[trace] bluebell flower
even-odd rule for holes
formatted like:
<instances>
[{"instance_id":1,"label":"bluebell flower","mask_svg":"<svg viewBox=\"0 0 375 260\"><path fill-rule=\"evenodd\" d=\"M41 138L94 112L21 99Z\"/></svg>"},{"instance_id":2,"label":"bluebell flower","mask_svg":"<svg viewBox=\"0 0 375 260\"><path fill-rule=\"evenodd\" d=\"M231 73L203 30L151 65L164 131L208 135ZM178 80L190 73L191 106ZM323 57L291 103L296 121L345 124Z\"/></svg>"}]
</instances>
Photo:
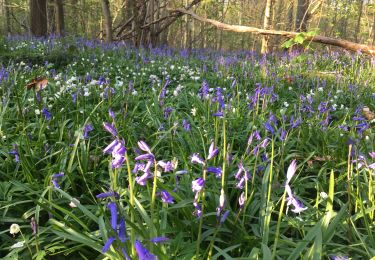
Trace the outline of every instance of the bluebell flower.
<instances>
[{"instance_id":1,"label":"bluebell flower","mask_svg":"<svg viewBox=\"0 0 375 260\"><path fill-rule=\"evenodd\" d=\"M167 107L165 108L163 114L164 112L164 118L167 119L170 115L173 110L173 108L169 107Z\"/></svg>"},{"instance_id":2,"label":"bluebell flower","mask_svg":"<svg viewBox=\"0 0 375 260\"><path fill-rule=\"evenodd\" d=\"M49 112L47 108L44 108L43 107L42 112L46 120L48 121L52 119L52 114Z\"/></svg>"},{"instance_id":3,"label":"bluebell flower","mask_svg":"<svg viewBox=\"0 0 375 260\"><path fill-rule=\"evenodd\" d=\"M102 253L106 253L109 249L112 244L115 240L117 238L113 237L109 237L102 249Z\"/></svg>"},{"instance_id":4,"label":"bluebell flower","mask_svg":"<svg viewBox=\"0 0 375 260\"><path fill-rule=\"evenodd\" d=\"M174 203L174 199L173 198L168 191L164 190L160 192L160 194L162 202L169 204L173 204Z\"/></svg>"},{"instance_id":5,"label":"bluebell flower","mask_svg":"<svg viewBox=\"0 0 375 260\"><path fill-rule=\"evenodd\" d=\"M158 165L163 168L164 172L169 172L174 170L174 167L172 162L171 161L163 162L165 161L160 161L159 160Z\"/></svg>"},{"instance_id":6,"label":"bluebell flower","mask_svg":"<svg viewBox=\"0 0 375 260\"><path fill-rule=\"evenodd\" d=\"M18 148L16 144L13 144L13 150L9 151L10 156L11 155L14 155L15 158L14 158L16 162L19 162L20 161L19 157Z\"/></svg>"},{"instance_id":7,"label":"bluebell flower","mask_svg":"<svg viewBox=\"0 0 375 260\"><path fill-rule=\"evenodd\" d=\"M83 136L85 140L86 139L88 138L89 132L90 132L95 129L93 127L91 124L86 124L84 128L84 132Z\"/></svg>"},{"instance_id":8,"label":"bluebell flower","mask_svg":"<svg viewBox=\"0 0 375 260\"><path fill-rule=\"evenodd\" d=\"M109 111L109 116L113 119L115 119L115 115L114 110L113 112L110 108L109 110L108 113Z\"/></svg>"},{"instance_id":9,"label":"bluebell flower","mask_svg":"<svg viewBox=\"0 0 375 260\"><path fill-rule=\"evenodd\" d=\"M60 186L58 182L57 181L58 179L63 177L64 175L64 173L62 172L54 174L50 177L52 177L52 181L51 179L53 185L55 186L53 187L60 189Z\"/></svg>"},{"instance_id":10,"label":"bluebell flower","mask_svg":"<svg viewBox=\"0 0 375 260\"><path fill-rule=\"evenodd\" d=\"M156 243L161 243L168 242L170 239L166 237L157 237L150 239L151 242Z\"/></svg>"},{"instance_id":11,"label":"bluebell flower","mask_svg":"<svg viewBox=\"0 0 375 260\"><path fill-rule=\"evenodd\" d=\"M209 153L207 159L208 160L212 159L213 158L218 154L219 150L219 149L215 147L214 142L212 142L209 148Z\"/></svg>"},{"instance_id":12,"label":"bluebell flower","mask_svg":"<svg viewBox=\"0 0 375 260\"><path fill-rule=\"evenodd\" d=\"M138 143L137 143L139 148L144 151L151 154L151 150L149 146L143 141L138 141Z\"/></svg>"},{"instance_id":13,"label":"bluebell flower","mask_svg":"<svg viewBox=\"0 0 375 260\"><path fill-rule=\"evenodd\" d=\"M200 165L205 165L205 163L203 159L199 157L199 154L198 153L194 153L191 157L191 162L193 163L202 164Z\"/></svg>"},{"instance_id":14,"label":"bluebell flower","mask_svg":"<svg viewBox=\"0 0 375 260\"><path fill-rule=\"evenodd\" d=\"M115 202L109 202L107 206L110 211L110 219L111 225L114 230L117 230L117 206Z\"/></svg>"},{"instance_id":15,"label":"bluebell flower","mask_svg":"<svg viewBox=\"0 0 375 260\"><path fill-rule=\"evenodd\" d=\"M96 194L96 198L101 199L107 198L110 197L114 197L118 199L120 197L118 193L113 191L109 191L107 192L98 194L97 196Z\"/></svg>"},{"instance_id":16,"label":"bluebell flower","mask_svg":"<svg viewBox=\"0 0 375 260\"><path fill-rule=\"evenodd\" d=\"M224 213L221 217L220 220L220 224L223 224L229 215L230 211L228 210L225 212Z\"/></svg>"},{"instance_id":17,"label":"bluebell flower","mask_svg":"<svg viewBox=\"0 0 375 260\"><path fill-rule=\"evenodd\" d=\"M136 251L139 258L139 260L156 260L156 257L152 254L144 247L143 246L138 240L135 240L134 246Z\"/></svg>"},{"instance_id":18,"label":"bluebell flower","mask_svg":"<svg viewBox=\"0 0 375 260\"><path fill-rule=\"evenodd\" d=\"M113 137L117 137L117 132L114 126L115 125L112 125L106 122L103 122L103 126L106 131L110 133Z\"/></svg>"},{"instance_id":19,"label":"bluebell flower","mask_svg":"<svg viewBox=\"0 0 375 260\"><path fill-rule=\"evenodd\" d=\"M183 119L182 124L185 130L186 131L190 131L191 129L190 130L190 125L186 119Z\"/></svg>"},{"instance_id":20,"label":"bluebell flower","mask_svg":"<svg viewBox=\"0 0 375 260\"><path fill-rule=\"evenodd\" d=\"M220 178L222 174L222 170L221 167L207 167L207 172L212 173L214 173L217 178Z\"/></svg>"},{"instance_id":21,"label":"bluebell flower","mask_svg":"<svg viewBox=\"0 0 375 260\"><path fill-rule=\"evenodd\" d=\"M193 181L192 182L192 190L193 192L197 192L197 193L201 191L203 189L205 182L202 178L198 178Z\"/></svg>"},{"instance_id":22,"label":"bluebell flower","mask_svg":"<svg viewBox=\"0 0 375 260\"><path fill-rule=\"evenodd\" d=\"M120 241L124 243L126 240L126 226L125 222L123 218L120 218L119 227L119 228L118 234Z\"/></svg>"}]
</instances>

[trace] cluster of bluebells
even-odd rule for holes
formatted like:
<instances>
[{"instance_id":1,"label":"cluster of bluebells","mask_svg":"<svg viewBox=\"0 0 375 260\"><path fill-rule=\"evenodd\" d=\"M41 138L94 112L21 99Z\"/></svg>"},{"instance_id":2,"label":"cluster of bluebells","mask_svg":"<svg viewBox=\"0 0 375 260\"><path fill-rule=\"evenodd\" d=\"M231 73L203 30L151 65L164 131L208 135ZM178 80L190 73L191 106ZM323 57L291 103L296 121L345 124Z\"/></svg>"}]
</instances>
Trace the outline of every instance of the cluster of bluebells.
<instances>
[{"instance_id":1,"label":"cluster of bluebells","mask_svg":"<svg viewBox=\"0 0 375 260\"><path fill-rule=\"evenodd\" d=\"M108 238L104 245L102 249L102 253L106 253L110 248L113 243L117 240L119 240L122 244L125 243L128 238L126 236L126 226L124 218L120 217L118 221L118 215L117 205L115 201L111 201L107 203L107 207L110 213L110 224L112 229L111 233L115 233L117 235L113 235ZM111 191L108 192L102 193L101 193L96 196L99 199L103 199L108 198L117 199L119 198L119 194L115 192ZM125 247L124 245L121 249L121 251L125 259L130 260L130 258L126 252Z\"/></svg>"},{"instance_id":2,"label":"cluster of bluebells","mask_svg":"<svg viewBox=\"0 0 375 260\"><path fill-rule=\"evenodd\" d=\"M117 131L114 125L115 124L111 124L104 122L103 125L105 130L111 134L114 139L103 151L104 153L108 154L112 154L112 167L113 169L121 167L124 161L125 161L125 157L126 149L124 140L120 140L118 136Z\"/></svg>"},{"instance_id":3,"label":"cluster of bluebells","mask_svg":"<svg viewBox=\"0 0 375 260\"><path fill-rule=\"evenodd\" d=\"M115 248L122 253L124 259L129 260L131 259L126 251L125 243L130 239L126 234L126 224L124 219L121 215L118 209L116 201L120 197L118 193L111 191L97 194L96 198L101 199L111 198L113 200L106 204L110 214L111 235L107 240L104 245L102 249L103 254L107 252L110 248L117 241ZM139 240L135 240L134 247L137 254L140 260L150 260L157 259L156 256L149 252L142 244ZM155 243L163 243L169 241L169 239L165 237L157 237L150 239L150 242Z\"/></svg>"},{"instance_id":4,"label":"cluster of bluebells","mask_svg":"<svg viewBox=\"0 0 375 260\"><path fill-rule=\"evenodd\" d=\"M289 166L287 172L287 180L285 186L285 190L287 194L287 204L288 208L291 204L294 208L291 210L295 213L299 213L307 209L307 207L304 207L302 203L299 201L297 199L293 194L293 193L289 184L296 171L297 167L297 163L296 160L293 160Z\"/></svg>"},{"instance_id":5,"label":"cluster of bluebells","mask_svg":"<svg viewBox=\"0 0 375 260\"><path fill-rule=\"evenodd\" d=\"M216 177L221 177L222 171L223 170L219 167L208 167L206 166L206 162L210 160L216 156L219 152L219 148L215 147L214 142L212 142L209 148L209 153L207 157L206 161L201 158L198 153L194 153L191 157L191 162L194 164L198 164L202 165L203 168L204 166L204 171L206 171L210 173L214 173ZM194 205L195 209L194 215L195 215L199 218L201 217L202 213L201 207L199 203L199 196L200 194L203 190L205 184L205 180L202 178L198 178L193 181L192 182L192 190L195 194L193 205ZM219 215L224 207L224 197L222 197L222 203L220 203L218 213L219 211Z\"/></svg>"},{"instance_id":6,"label":"cluster of bluebells","mask_svg":"<svg viewBox=\"0 0 375 260\"><path fill-rule=\"evenodd\" d=\"M62 172L54 174L53 173L51 180L52 183L54 187L59 189L61 188L58 182L58 180L62 178L63 176L64 178L64 173Z\"/></svg>"},{"instance_id":7,"label":"cluster of bluebells","mask_svg":"<svg viewBox=\"0 0 375 260\"><path fill-rule=\"evenodd\" d=\"M158 168L162 169L163 172L171 172L175 170L176 166L174 162L170 161L166 161L161 160L156 162L154 154L151 152L151 148L148 146L146 142L142 141L138 141L138 146L145 154L140 154L134 159L137 161L145 161L145 163L137 162L136 163L133 170L133 173L137 173L140 171L144 173L140 176L137 176L135 180L139 185L144 186L146 185L148 179L153 178L153 173L151 167L154 165L156 171L158 171ZM174 199L167 190L163 190L156 195L160 196L162 202L169 204L174 203Z\"/></svg>"}]
</instances>

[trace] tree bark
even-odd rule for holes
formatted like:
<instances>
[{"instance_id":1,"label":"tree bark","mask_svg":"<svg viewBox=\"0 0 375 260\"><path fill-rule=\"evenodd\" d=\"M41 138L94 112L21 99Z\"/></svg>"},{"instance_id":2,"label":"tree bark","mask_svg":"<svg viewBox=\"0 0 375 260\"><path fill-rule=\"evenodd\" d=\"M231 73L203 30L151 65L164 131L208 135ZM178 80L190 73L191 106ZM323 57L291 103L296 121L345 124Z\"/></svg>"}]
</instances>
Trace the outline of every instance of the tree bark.
<instances>
[{"instance_id":1,"label":"tree bark","mask_svg":"<svg viewBox=\"0 0 375 260\"><path fill-rule=\"evenodd\" d=\"M299 34L296 32L286 31L268 30L260 29L255 27L225 24L218 21L201 17L190 11L182 9L172 9L171 12L175 12L189 15L193 17L194 19L211 24L222 30L244 33L254 33L264 35L275 35L282 36L288 38L293 38ZM375 57L375 46L356 43L340 39L333 38L322 36L316 35L318 36L306 36L304 40L325 44L340 47L347 50L352 51L359 51L370 55Z\"/></svg>"},{"instance_id":2,"label":"tree bark","mask_svg":"<svg viewBox=\"0 0 375 260\"><path fill-rule=\"evenodd\" d=\"M30 3L30 18L31 32L33 36L37 36L38 37L43 36L47 36L47 7L46 0L30 0L29 5Z\"/></svg>"},{"instance_id":3,"label":"tree bark","mask_svg":"<svg viewBox=\"0 0 375 260\"><path fill-rule=\"evenodd\" d=\"M307 22L309 19L309 15L308 10L310 2L309 0L298 0L297 10L296 19L296 25L295 27L297 32L302 32L307 31Z\"/></svg>"},{"instance_id":4,"label":"tree bark","mask_svg":"<svg viewBox=\"0 0 375 260\"><path fill-rule=\"evenodd\" d=\"M56 30L56 34L59 36L64 36L65 32L64 15L64 11L63 0L55 0L54 5L55 3L55 8L56 12L55 14Z\"/></svg>"},{"instance_id":5,"label":"tree bark","mask_svg":"<svg viewBox=\"0 0 375 260\"><path fill-rule=\"evenodd\" d=\"M110 9L108 0L102 0L102 9L104 18L104 22L105 32L106 33L105 37L105 41L108 43L112 41L112 22Z\"/></svg>"},{"instance_id":6,"label":"tree bark","mask_svg":"<svg viewBox=\"0 0 375 260\"><path fill-rule=\"evenodd\" d=\"M265 8L263 24L263 29L267 30L270 28L270 24L273 22L271 21L273 5L274 1L272 0L267 0ZM261 53L263 54L268 52L269 50L269 45L268 47L269 39L269 35L263 35L262 40L261 49Z\"/></svg>"},{"instance_id":7,"label":"tree bark","mask_svg":"<svg viewBox=\"0 0 375 260\"><path fill-rule=\"evenodd\" d=\"M4 9L5 13L5 19L6 17L5 21L6 33L10 35L12 33L11 18L10 20L11 13L10 15L11 9L10 11L8 0L4 0L3 5L4 3L5 11Z\"/></svg>"},{"instance_id":8,"label":"tree bark","mask_svg":"<svg viewBox=\"0 0 375 260\"><path fill-rule=\"evenodd\" d=\"M363 0L358 0L358 17L356 26L355 31L355 42L358 42L358 36L360 32L361 18L362 18L363 10Z\"/></svg>"}]
</instances>

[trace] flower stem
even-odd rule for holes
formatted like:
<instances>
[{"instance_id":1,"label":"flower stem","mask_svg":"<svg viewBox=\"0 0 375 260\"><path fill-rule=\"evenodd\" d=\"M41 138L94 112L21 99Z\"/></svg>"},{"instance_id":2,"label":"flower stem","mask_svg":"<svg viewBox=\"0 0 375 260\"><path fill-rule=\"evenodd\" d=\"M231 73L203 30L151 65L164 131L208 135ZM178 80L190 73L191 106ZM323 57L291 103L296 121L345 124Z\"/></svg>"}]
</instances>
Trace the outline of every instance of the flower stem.
<instances>
[{"instance_id":1,"label":"flower stem","mask_svg":"<svg viewBox=\"0 0 375 260\"><path fill-rule=\"evenodd\" d=\"M127 169L128 175L129 189L130 205L132 209L131 208L130 213L131 223L134 223L135 218L134 217L134 204L135 206L134 197L133 182L132 177L132 173L131 171L128 156L126 151L125 154ZM131 228L130 241L131 239L131 256L134 257L135 257L136 254L134 245L135 239L135 232L134 228Z\"/></svg>"},{"instance_id":2,"label":"flower stem","mask_svg":"<svg viewBox=\"0 0 375 260\"><path fill-rule=\"evenodd\" d=\"M203 217L204 211L205 197L204 186L202 189L202 201L201 214L199 222L198 236L197 240L196 251L195 259L199 259L200 246L202 233ZM203 172L203 180L206 181L206 170L204 167Z\"/></svg>"}]
</instances>

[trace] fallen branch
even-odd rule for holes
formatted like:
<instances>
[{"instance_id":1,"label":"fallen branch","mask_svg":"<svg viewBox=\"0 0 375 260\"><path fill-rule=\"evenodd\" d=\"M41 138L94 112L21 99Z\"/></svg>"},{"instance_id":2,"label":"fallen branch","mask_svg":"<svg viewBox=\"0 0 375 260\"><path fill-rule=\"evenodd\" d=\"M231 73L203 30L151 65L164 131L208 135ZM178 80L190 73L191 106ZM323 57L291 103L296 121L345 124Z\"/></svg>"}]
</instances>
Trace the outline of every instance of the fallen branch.
<instances>
[{"instance_id":1,"label":"fallen branch","mask_svg":"<svg viewBox=\"0 0 375 260\"><path fill-rule=\"evenodd\" d=\"M254 27L245 26L237 25L231 25L227 24L214 20L201 17L194 13L190 11L183 9L168 9L170 12L190 15L193 18L202 22L208 23L213 25L219 29L229 31L244 33L252 33L264 35L277 35L282 36L288 38L293 38L299 34L296 32L285 31L269 30L261 29ZM375 57L375 46L355 43L346 40L316 35L318 36L306 36L304 40L325 44L340 47L347 50L354 51L359 51L370 55Z\"/></svg>"}]
</instances>

